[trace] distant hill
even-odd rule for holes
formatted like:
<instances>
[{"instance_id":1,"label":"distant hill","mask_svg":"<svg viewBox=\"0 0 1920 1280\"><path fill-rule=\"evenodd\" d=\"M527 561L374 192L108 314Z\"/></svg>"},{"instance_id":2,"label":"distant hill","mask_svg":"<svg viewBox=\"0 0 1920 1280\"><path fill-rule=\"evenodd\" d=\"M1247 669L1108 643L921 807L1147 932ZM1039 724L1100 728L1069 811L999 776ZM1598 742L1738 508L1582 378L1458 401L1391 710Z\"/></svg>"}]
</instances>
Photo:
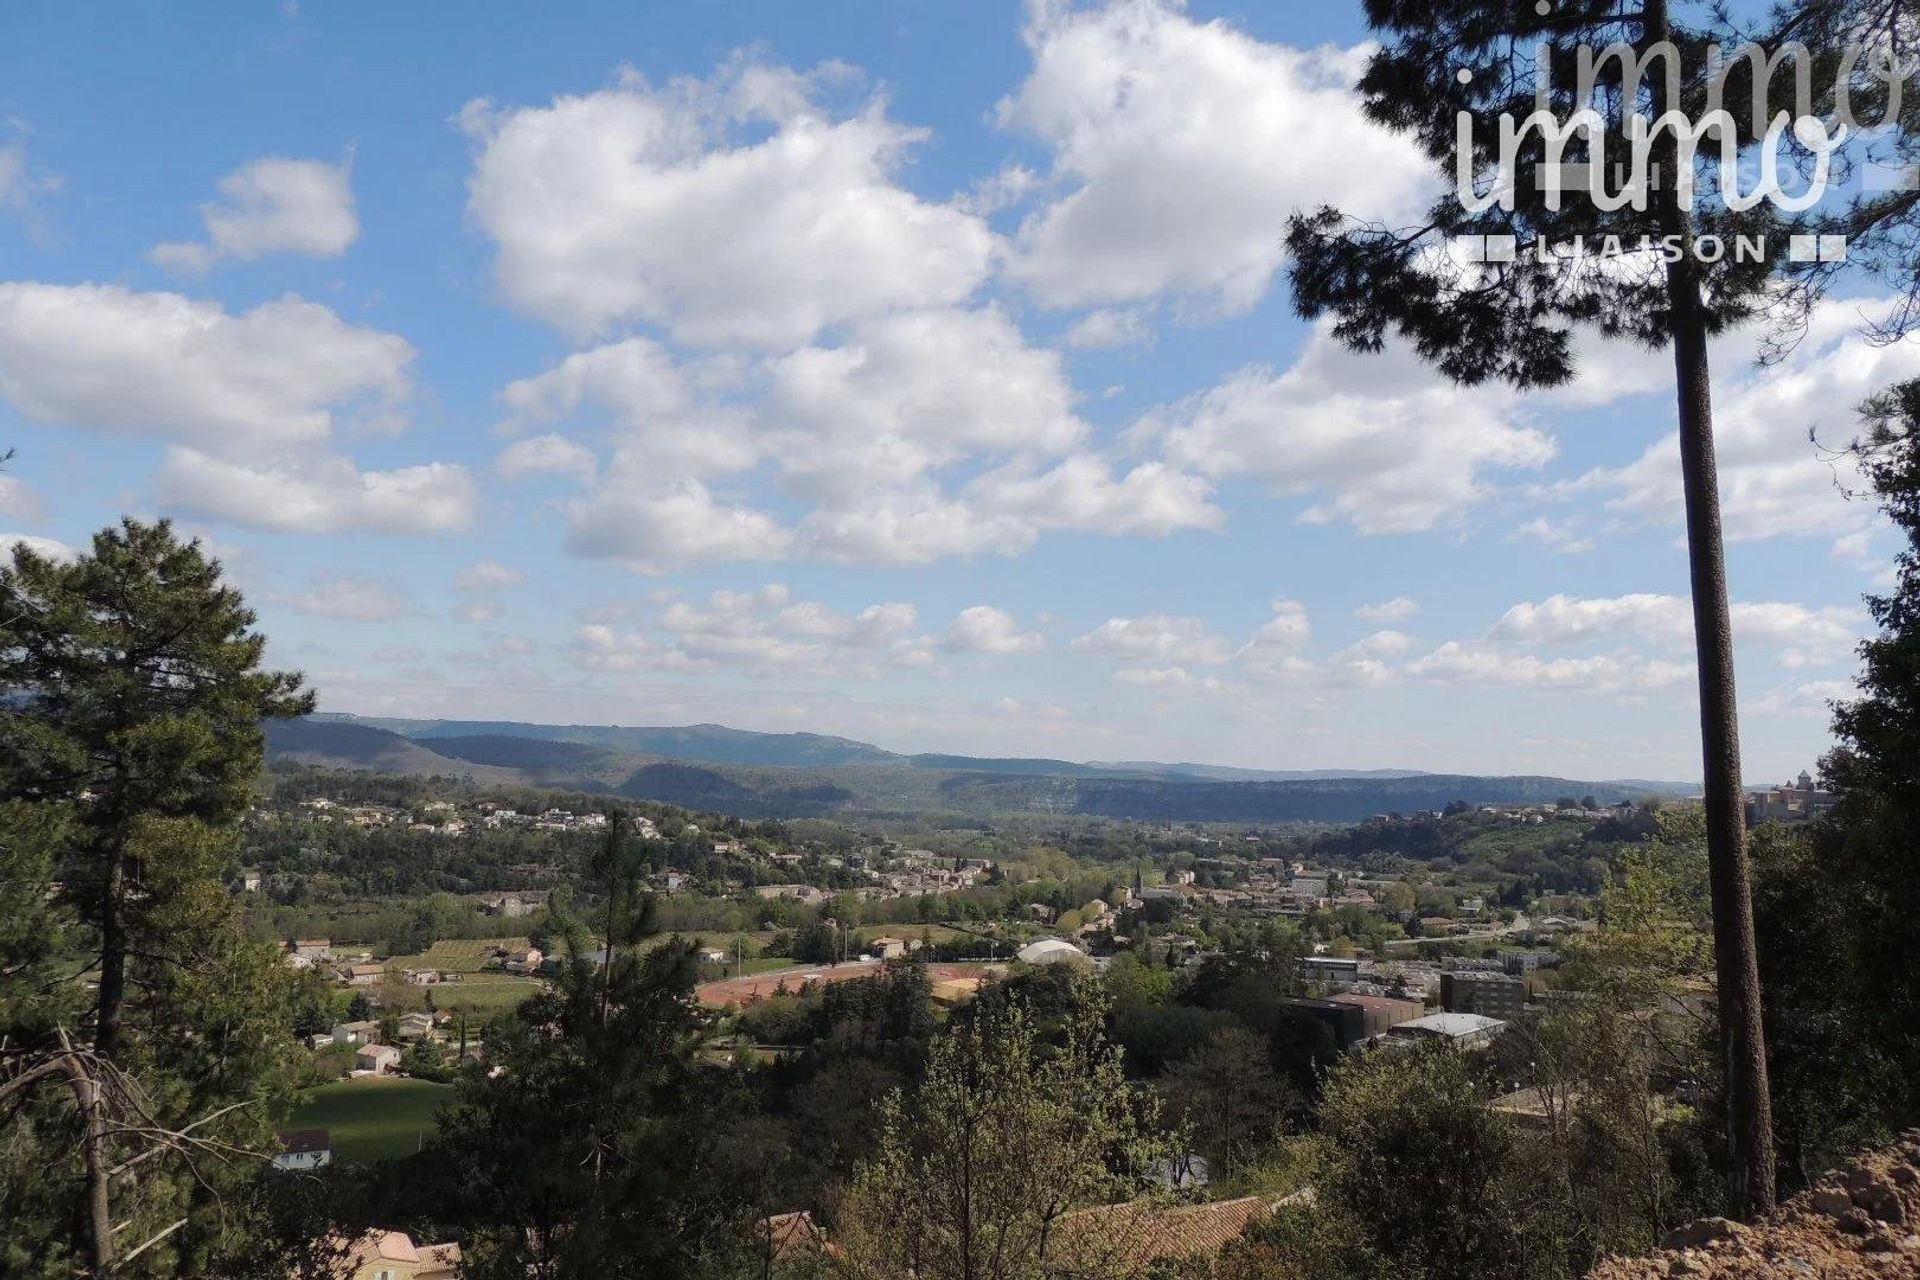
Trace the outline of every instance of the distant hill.
<instances>
[{"instance_id":1,"label":"distant hill","mask_svg":"<svg viewBox=\"0 0 1920 1280\"><path fill-rule=\"evenodd\" d=\"M351 722L369 724L427 743L446 738L507 737L586 745L639 754L737 764L796 766L872 763L896 760L901 757L873 745L837 737L805 733L768 734L707 724L680 727L550 726L519 722L397 720L341 717Z\"/></svg>"},{"instance_id":2,"label":"distant hill","mask_svg":"<svg viewBox=\"0 0 1920 1280\"><path fill-rule=\"evenodd\" d=\"M418 775L471 776L478 780L500 783L519 781L517 774L451 758L393 732L366 724L306 719L267 721L264 726L268 758L327 767Z\"/></svg>"},{"instance_id":3,"label":"distant hill","mask_svg":"<svg viewBox=\"0 0 1920 1280\"><path fill-rule=\"evenodd\" d=\"M1269 770L1190 763L1163 764L1156 762L1089 762L1088 768L1102 772L1150 773L1224 781L1289 781L1420 777L1424 771L1393 769L1361 770Z\"/></svg>"},{"instance_id":4,"label":"distant hill","mask_svg":"<svg viewBox=\"0 0 1920 1280\"><path fill-rule=\"evenodd\" d=\"M515 722L359 719L338 714L268 725L270 755L309 763L415 774L470 775L479 781L534 784L624 795L747 817L950 814L978 816L1051 813L1153 821L1288 822L1358 822L1380 813L1444 808L1449 802L1523 804L1590 795L1602 803L1698 791L1685 783L1579 781L1544 776L1490 777L1396 771L1268 771L1193 764L1071 762L1041 758L987 758L934 753L907 756L854 740L814 734L762 734L714 725L675 727L545 726Z\"/></svg>"}]
</instances>

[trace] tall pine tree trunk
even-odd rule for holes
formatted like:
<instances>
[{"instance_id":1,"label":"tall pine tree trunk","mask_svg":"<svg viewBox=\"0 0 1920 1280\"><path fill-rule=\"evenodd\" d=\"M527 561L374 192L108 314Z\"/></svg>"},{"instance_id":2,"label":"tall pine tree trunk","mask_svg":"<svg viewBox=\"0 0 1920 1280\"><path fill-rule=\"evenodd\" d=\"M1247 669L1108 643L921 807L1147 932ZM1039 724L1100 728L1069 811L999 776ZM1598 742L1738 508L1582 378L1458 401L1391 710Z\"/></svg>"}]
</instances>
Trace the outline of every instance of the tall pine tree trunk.
<instances>
[{"instance_id":1,"label":"tall pine tree trunk","mask_svg":"<svg viewBox=\"0 0 1920 1280\"><path fill-rule=\"evenodd\" d=\"M1718 995L1726 1073L1731 1191L1736 1210L1749 1218L1773 1207L1774 1161L1770 1100L1742 794L1733 652L1717 485L1706 333L1692 271L1670 271L1681 458L1687 522L1702 735L1706 821Z\"/></svg>"},{"instance_id":2,"label":"tall pine tree trunk","mask_svg":"<svg viewBox=\"0 0 1920 1280\"><path fill-rule=\"evenodd\" d=\"M1655 170L1657 200L1667 234L1680 237L1681 255L1668 265L1666 280L1676 377L1679 452L1682 464L1702 735L1704 796L1719 1012L1726 1077L1730 1191L1734 1212L1751 1219L1774 1206L1775 1186L1771 1110L1741 784L1735 676L1713 433L1707 318L1690 217L1677 198L1678 157L1668 134L1669 145ZM1670 39L1667 0L1646 0L1644 38L1648 46ZM1655 119L1681 104L1667 102L1662 75L1654 75Z\"/></svg>"}]
</instances>

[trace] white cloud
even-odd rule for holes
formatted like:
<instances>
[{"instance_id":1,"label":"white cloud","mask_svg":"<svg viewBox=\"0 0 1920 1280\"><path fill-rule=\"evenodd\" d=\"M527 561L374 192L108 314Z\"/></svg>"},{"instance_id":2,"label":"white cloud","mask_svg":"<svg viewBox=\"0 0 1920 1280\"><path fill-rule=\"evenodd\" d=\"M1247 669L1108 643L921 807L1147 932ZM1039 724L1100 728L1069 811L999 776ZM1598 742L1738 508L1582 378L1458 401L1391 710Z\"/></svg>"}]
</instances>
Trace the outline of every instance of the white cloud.
<instances>
[{"instance_id":1,"label":"white cloud","mask_svg":"<svg viewBox=\"0 0 1920 1280\"><path fill-rule=\"evenodd\" d=\"M1233 655L1229 643L1214 633L1202 618L1156 613L1134 618L1112 618L1072 641L1073 648L1142 663L1171 663L1180 666L1223 664Z\"/></svg>"},{"instance_id":2,"label":"white cloud","mask_svg":"<svg viewBox=\"0 0 1920 1280\"><path fill-rule=\"evenodd\" d=\"M512 302L576 336L599 333L619 321L638 319L665 326L679 340L696 345L739 344L781 349L806 341L823 328L899 309L959 303L987 277L995 239L982 220L958 208L921 199L897 184L895 176L924 132L889 120L885 98L875 96L853 115L837 115L817 103L824 81L845 76L842 66L812 74L736 60L707 81L683 77L657 89L629 70L614 87L538 107L498 109L485 102L469 103L461 119L478 152L470 185L469 211L496 245L499 286Z\"/></svg>"},{"instance_id":3,"label":"white cloud","mask_svg":"<svg viewBox=\"0 0 1920 1280\"><path fill-rule=\"evenodd\" d=\"M1278 494L1311 499L1301 518L1312 521L1345 520L1363 534L1423 531L1455 520L1489 494L1483 473L1492 468L1537 468L1554 456L1554 442L1541 431L1512 422L1510 393L1459 388L1420 366L1416 356L1396 346L1377 356L1346 351L1324 325L1318 326L1293 365L1283 375L1258 367L1241 370L1214 388L1148 416L1136 430L1144 438L1162 438L1168 462L1215 480L1245 477L1261 482Z\"/></svg>"},{"instance_id":4,"label":"white cloud","mask_svg":"<svg viewBox=\"0 0 1920 1280\"><path fill-rule=\"evenodd\" d=\"M410 611L406 597L390 584L359 578L331 578L317 581L304 592L284 598L284 603L302 614L331 619L368 622L389 621L403 616Z\"/></svg>"},{"instance_id":5,"label":"white cloud","mask_svg":"<svg viewBox=\"0 0 1920 1280\"><path fill-rule=\"evenodd\" d=\"M1573 519L1555 520L1542 516L1526 522L1515 529L1514 536L1536 541L1564 554L1582 554L1593 550L1597 544L1596 539L1581 530L1579 521Z\"/></svg>"},{"instance_id":6,"label":"white cloud","mask_svg":"<svg viewBox=\"0 0 1920 1280\"><path fill-rule=\"evenodd\" d=\"M153 482L154 495L163 505L267 532L328 533L356 530L392 534L438 534L461 530L472 524L479 497L468 471L457 464L435 463L382 471L364 471L344 456L296 454L259 463L229 461L187 446L169 449Z\"/></svg>"},{"instance_id":7,"label":"white cloud","mask_svg":"<svg viewBox=\"0 0 1920 1280\"><path fill-rule=\"evenodd\" d=\"M346 324L328 308L290 295L231 316L219 304L171 293L141 293L115 285L0 282L0 392L30 419L118 432L167 436L230 454L326 439L341 414L384 423L409 393L408 369L415 350L399 336Z\"/></svg>"},{"instance_id":8,"label":"white cloud","mask_svg":"<svg viewBox=\"0 0 1920 1280\"><path fill-rule=\"evenodd\" d=\"M583 482L591 482L596 472L597 459L593 452L558 434L546 434L517 441L503 449L496 458L494 466L496 473L505 479L513 480L539 474L558 474L572 477Z\"/></svg>"},{"instance_id":9,"label":"white cloud","mask_svg":"<svg viewBox=\"0 0 1920 1280\"><path fill-rule=\"evenodd\" d=\"M1419 612L1419 603L1408 596L1397 596L1387 600L1366 604L1355 609L1354 616L1360 620L1374 622L1400 622L1411 618Z\"/></svg>"},{"instance_id":10,"label":"white cloud","mask_svg":"<svg viewBox=\"0 0 1920 1280\"><path fill-rule=\"evenodd\" d=\"M1415 642L1413 637L1403 632L1389 629L1373 632L1357 641L1335 655L1336 660L1345 659L1355 659L1364 660L1397 657L1412 648Z\"/></svg>"},{"instance_id":11,"label":"white cloud","mask_svg":"<svg viewBox=\"0 0 1920 1280\"><path fill-rule=\"evenodd\" d=\"M1411 143L1365 121L1351 88L1369 50L1306 50L1261 42L1220 21L1196 23L1178 0L1116 0L1085 7L1058 0L1032 0L1025 37L1034 61L1030 77L999 109L1001 124L1036 137L1052 149L1051 183L1059 193L1022 224L1009 274L1049 305L1068 306L1138 300L1165 293L1206 296L1229 308L1244 308L1262 296L1281 262L1285 220L1295 211L1330 202L1371 217L1403 210L1429 169Z\"/></svg>"},{"instance_id":12,"label":"white cloud","mask_svg":"<svg viewBox=\"0 0 1920 1280\"><path fill-rule=\"evenodd\" d=\"M1081 349L1101 349L1125 347L1140 344L1149 336L1145 317L1136 310L1105 308L1090 312L1073 323L1063 337L1069 347Z\"/></svg>"},{"instance_id":13,"label":"white cloud","mask_svg":"<svg viewBox=\"0 0 1920 1280\"><path fill-rule=\"evenodd\" d=\"M1860 688L1852 679L1812 681L1773 689L1754 702L1752 710L1762 713L1811 717L1826 720L1832 715L1831 703L1852 701L1860 696Z\"/></svg>"},{"instance_id":14,"label":"white cloud","mask_svg":"<svg viewBox=\"0 0 1920 1280\"><path fill-rule=\"evenodd\" d=\"M837 345L808 347L749 365L721 358L677 362L657 343L638 337L579 353L545 373L512 383L502 395L514 415L509 425L594 415L612 442L611 454L570 507L572 548L656 571L701 559L753 559L797 555L854 562L921 563L952 555L1017 554L1056 529L1148 536L1220 524L1207 481L1151 460L1123 467L1094 449L1058 352L1030 346L1005 311L991 308L901 313L853 325ZM587 475L587 451L556 436L514 445L496 464L503 473L566 468ZM798 509L791 521L770 514L776 505Z\"/></svg>"},{"instance_id":15,"label":"white cloud","mask_svg":"<svg viewBox=\"0 0 1920 1280\"><path fill-rule=\"evenodd\" d=\"M16 477L0 474L0 516L7 516L30 522L39 522L45 518L45 508L38 494L23 481Z\"/></svg>"},{"instance_id":16,"label":"white cloud","mask_svg":"<svg viewBox=\"0 0 1920 1280\"><path fill-rule=\"evenodd\" d=\"M69 544L51 538L21 533L0 533L0 554L10 560L14 546L23 546L41 557L58 562L67 562L78 558L79 552Z\"/></svg>"},{"instance_id":17,"label":"white cloud","mask_svg":"<svg viewBox=\"0 0 1920 1280\"><path fill-rule=\"evenodd\" d=\"M769 514L749 507L717 500L706 485L696 480L663 483L639 470L624 489L610 485L571 505L572 523L565 545L578 555L613 559L639 572L658 573L688 562L777 559L787 554L793 543L792 533Z\"/></svg>"},{"instance_id":18,"label":"white cloud","mask_svg":"<svg viewBox=\"0 0 1920 1280\"><path fill-rule=\"evenodd\" d=\"M648 470L700 476L741 470L752 465L758 455L747 413L726 403L711 401L701 393L724 391L739 379L737 363L719 358L678 366L664 346L645 338L633 338L572 355L549 371L508 384L501 397L514 415L507 426L566 419L589 409L604 411L624 450L644 454ZM551 435L517 443L502 454L497 466L502 472L563 471L592 476L593 455L562 437Z\"/></svg>"},{"instance_id":19,"label":"white cloud","mask_svg":"<svg viewBox=\"0 0 1920 1280\"><path fill-rule=\"evenodd\" d=\"M1034 651L1045 647L1045 636L1035 632L1021 632L1016 619L1010 614L993 606L977 605L963 609L947 629L942 640L943 647L954 652L999 654Z\"/></svg>"},{"instance_id":20,"label":"white cloud","mask_svg":"<svg viewBox=\"0 0 1920 1280\"><path fill-rule=\"evenodd\" d=\"M1256 630L1252 638L1236 654L1237 661L1252 674L1273 678L1295 678L1310 674L1314 666L1302 655L1312 640L1312 630L1306 608L1301 602L1289 599L1274 600L1272 616Z\"/></svg>"},{"instance_id":21,"label":"white cloud","mask_svg":"<svg viewBox=\"0 0 1920 1280\"><path fill-rule=\"evenodd\" d=\"M37 172L29 165L26 147L23 142L16 140L0 147L0 207L20 212L29 210L40 196L59 189L62 181L58 176Z\"/></svg>"},{"instance_id":22,"label":"white cloud","mask_svg":"<svg viewBox=\"0 0 1920 1280\"><path fill-rule=\"evenodd\" d=\"M522 571L491 560L481 560L465 568L456 576L455 584L458 589L468 591L501 589L520 585L526 581L526 575Z\"/></svg>"},{"instance_id":23,"label":"white cloud","mask_svg":"<svg viewBox=\"0 0 1920 1280\"><path fill-rule=\"evenodd\" d=\"M359 229L350 182L350 167L313 160L267 157L252 162L219 180L221 202L204 204L200 210L207 236L206 242L173 242L157 245L148 255L156 264L174 271L201 272L223 259L249 261L280 252L327 259L342 255L358 236Z\"/></svg>"},{"instance_id":24,"label":"white cloud","mask_svg":"<svg viewBox=\"0 0 1920 1280\"><path fill-rule=\"evenodd\" d=\"M455 616L470 623L481 624L492 622L505 615L506 607L500 601L491 599L482 599L469 602L455 608Z\"/></svg>"},{"instance_id":25,"label":"white cloud","mask_svg":"<svg viewBox=\"0 0 1920 1280\"><path fill-rule=\"evenodd\" d=\"M1554 690L1638 693L1673 687L1692 678L1692 664L1621 654L1547 658L1502 647L1450 640L1433 651L1405 665L1406 674L1433 683L1499 686Z\"/></svg>"},{"instance_id":26,"label":"white cloud","mask_svg":"<svg viewBox=\"0 0 1920 1280\"><path fill-rule=\"evenodd\" d=\"M889 668L925 666L932 662L932 641L914 633L918 612L909 604L890 602L870 606L850 615L818 602L795 600L786 586L771 584L754 592L717 591L702 605L675 600L659 613L652 630L618 631L606 623L587 623L576 630L572 646L577 661L590 668L623 670L645 665L673 671L734 666L764 672L872 677Z\"/></svg>"},{"instance_id":27,"label":"white cloud","mask_svg":"<svg viewBox=\"0 0 1920 1280\"><path fill-rule=\"evenodd\" d=\"M1115 671L1113 678L1120 683L1140 688L1218 693L1232 687L1217 676L1209 675L1196 676L1181 665L1161 668L1123 668Z\"/></svg>"},{"instance_id":28,"label":"white cloud","mask_svg":"<svg viewBox=\"0 0 1920 1280\"><path fill-rule=\"evenodd\" d=\"M1689 649L1693 642L1692 604L1686 597L1639 592L1616 597L1590 598L1556 595L1542 601L1517 603L1496 622L1488 637L1496 642L1532 646L1566 646L1617 640L1635 640L1677 650ZM1866 621L1860 610L1833 606L1814 608L1791 602L1736 602L1730 607L1736 647L1752 646L1776 652L1791 667L1836 660L1850 651Z\"/></svg>"},{"instance_id":29,"label":"white cloud","mask_svg":"<svg viewBox=\"0 0 1920 1280\"><path fill-rule=\"evenodd\" d=\"M1829 452L1858 435L1857 406L1873 392L1920 376L1920 348L1910 341L1877 346L1860 333L1863 324L1885 316L1892 303L1849 299L1824 303L1812 317L1805 339L1782 363L1758 369L1752 367L1753 332L1740 331L1716 341L1712 357L1718 370L1713 421L1725 533L1733 542L1783 536L1844 537L1871 525L1876 518L1870 503L1847 500L1841 489L1862 487L1850 459ZM1677 439L1670 434L1623 468L1590 471L1578 484L1612 493L1610 508L1648 521L1678 525L1684 520ZM1817 433L1821 448L1809 441L1809 431Z\"/></svg>"}]
</instances>

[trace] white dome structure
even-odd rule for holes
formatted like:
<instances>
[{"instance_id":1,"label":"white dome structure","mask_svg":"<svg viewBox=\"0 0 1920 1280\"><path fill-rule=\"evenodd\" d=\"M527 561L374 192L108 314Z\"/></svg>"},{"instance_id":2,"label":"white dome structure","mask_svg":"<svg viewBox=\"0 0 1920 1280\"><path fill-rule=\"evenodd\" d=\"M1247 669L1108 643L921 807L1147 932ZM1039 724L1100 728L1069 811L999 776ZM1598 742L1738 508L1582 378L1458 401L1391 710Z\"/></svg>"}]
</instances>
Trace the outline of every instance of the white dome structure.
<instances>
[{"instance_id":1,"label":"white dome structure","mask_svg":"<svg viewBox=\"0 0 1920 1280\"><path fill-rule=\"evenodd\" d=\"M1087 962L1087 956L1071 943L1055 938L1042 938L1026 945L1016 953L1016 959L1030 965L1045 965L1063 962Z\"/></svg>"}]
</instances>

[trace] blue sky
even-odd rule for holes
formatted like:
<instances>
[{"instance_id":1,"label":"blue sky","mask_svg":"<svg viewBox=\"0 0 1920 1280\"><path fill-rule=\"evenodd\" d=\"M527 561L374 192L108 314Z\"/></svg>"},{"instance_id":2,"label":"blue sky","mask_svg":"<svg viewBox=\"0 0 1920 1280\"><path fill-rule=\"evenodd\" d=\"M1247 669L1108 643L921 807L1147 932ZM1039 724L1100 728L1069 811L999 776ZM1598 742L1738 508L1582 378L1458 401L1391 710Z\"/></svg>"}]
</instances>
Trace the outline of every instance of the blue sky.
<instances>
[{"instance_id":1,"label":"blue sky","mask_svg":"<svg viewBox=\"0 0 1920 1280\"><path fill-rule=\"evenodd\" d=\"M428 8L379 5L9 5L0 39L0 440L19 452L0 488L0 533L72 546L122 511L171 516L213 545L258 606L277 661L309 671L327 709L374 714L813 729L915 750L1609 776L1697 776L1697 736L1666 357L1597 346L1579 385L1545 398L1451 388L1401 352L1352 357L1291 316L1279 239L1288 212L1322 202L1389 217L1432 191L1409 149L1360 122L1346 87L1361 62L1358 4L818 2L468 7L454 24ZM1715 351L1748 778L1765 782L1812 763L1894 544L1805 441L1844 438L1861 395L1920 370L1914 351L1859 341L1870 295L1832 305L1784 367L1756 370L1750 333Z\"/></svg>"}]
</instances>

